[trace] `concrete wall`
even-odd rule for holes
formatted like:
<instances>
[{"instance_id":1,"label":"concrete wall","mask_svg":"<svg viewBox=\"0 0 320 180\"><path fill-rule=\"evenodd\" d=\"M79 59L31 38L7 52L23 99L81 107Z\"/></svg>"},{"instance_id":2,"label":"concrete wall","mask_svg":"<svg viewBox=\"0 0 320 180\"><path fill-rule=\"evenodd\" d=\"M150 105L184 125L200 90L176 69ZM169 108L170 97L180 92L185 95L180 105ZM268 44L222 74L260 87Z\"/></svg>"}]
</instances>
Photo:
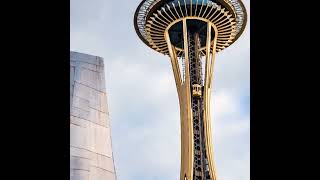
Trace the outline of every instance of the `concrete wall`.
<instances>
[{"instance_id":1,"label":"concrete wall","mask_svg":"<svg viewBox=\"0 0 320 180\"><path fill-rule=\"evenodd\" d=\"M70 180L116 180L112 150L111 141L110 125L106 94L103 59L100 57L74 52L70 52L70 136Z\"/></svg>"}]
</instances>

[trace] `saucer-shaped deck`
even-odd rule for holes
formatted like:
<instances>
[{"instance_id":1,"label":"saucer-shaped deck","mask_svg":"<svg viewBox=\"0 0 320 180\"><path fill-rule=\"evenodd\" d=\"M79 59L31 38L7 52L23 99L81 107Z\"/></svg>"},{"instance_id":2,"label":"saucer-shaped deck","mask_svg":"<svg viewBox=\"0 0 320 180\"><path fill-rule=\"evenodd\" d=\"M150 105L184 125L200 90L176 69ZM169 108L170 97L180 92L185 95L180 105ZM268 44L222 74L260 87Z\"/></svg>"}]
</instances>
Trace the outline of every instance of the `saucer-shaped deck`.
<instances>
[{"instance_id":1,"label":"saucer-shaped deck","mask_svg":"<svg viewBox=\"0 0 320 180\"><path fill-rule=\"evenodd\" d=\"M246 12L241 0L219 0L214 1L210 0L145 0L141 2L136 11L134 19L135 28L138 35L143 42L153 49L163 54L168 54L168 49L165 38L165 30L169 30L171 42L177 42L174 44L178 51L178 57L183 53L183 47L179 47L179 44L183 44L183 38L181 38L182 30L180 27L183 19L188 19L188 24L195 24L195 20L199 24L203 24L203 30L208 22L211 22L217 31L217 38L216 51L219 52L232 44L241 34L245 28L246 20ZM201 55L205 55L205 47L200 47ZM206 34L203 34L203 39L205 39Z\"/></svg>"}]
</instances>

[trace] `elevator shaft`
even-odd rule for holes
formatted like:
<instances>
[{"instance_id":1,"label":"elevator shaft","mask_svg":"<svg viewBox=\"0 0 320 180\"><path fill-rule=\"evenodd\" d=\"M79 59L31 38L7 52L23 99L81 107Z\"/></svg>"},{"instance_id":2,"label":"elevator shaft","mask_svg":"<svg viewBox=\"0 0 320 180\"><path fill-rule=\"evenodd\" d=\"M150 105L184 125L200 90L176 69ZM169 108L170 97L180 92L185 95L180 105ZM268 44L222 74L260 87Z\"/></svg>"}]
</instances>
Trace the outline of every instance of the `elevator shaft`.
<instances>
[{"instance_id":1,"label":"elevator shaft","mask_svg":"<svg viewBox=\"0 0 320 180\"><path fill-rule=\"evenodd\" d=\"M200 55L200 40L198 32L188 32L189 67L190 77L190 85L191 89L190 90L192 95L191 100L192 111L193 117L192 115L193 129L194 148L193 161L193 180L211 180L209 173L208 162L206 155L206 147L203 123L203 96L201 96L203 93L203 84L202 65Z\"/></svg>"}]
</instances>

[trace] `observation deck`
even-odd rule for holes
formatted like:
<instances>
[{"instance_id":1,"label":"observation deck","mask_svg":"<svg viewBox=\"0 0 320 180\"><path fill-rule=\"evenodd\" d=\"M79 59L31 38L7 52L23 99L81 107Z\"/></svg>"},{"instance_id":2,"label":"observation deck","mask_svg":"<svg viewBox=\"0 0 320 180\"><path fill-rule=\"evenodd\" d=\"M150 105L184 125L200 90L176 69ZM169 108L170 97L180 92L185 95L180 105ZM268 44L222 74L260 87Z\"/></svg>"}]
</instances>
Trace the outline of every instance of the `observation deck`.
<instances>
[{"instance_id":1,"label":"observation deck","mask_svg":"<svg viewBox=\"0 0 320 180\"><path fill-rule=\"evenodd\" d=\"M199 31L200 41L201 42L200 47L201 55L205 56L206 52L205 50L206 30L207 22L211 22L214 29L211 32L211 42L213 39L215 30L217 33L217 40L216 53L230 46L234 42L235 42L242 33L246 25L247 13L241 0L143 0L139 5L135 13L134 20L134 24L136 32L142 41L151 48L165 55L169 53L165 37L165 31L168 30L172 44L178 49L177 56L181 56L183 53L183 35L182 19L186 18L188 29L195 29Z\"/></svg>"}]
</instances>

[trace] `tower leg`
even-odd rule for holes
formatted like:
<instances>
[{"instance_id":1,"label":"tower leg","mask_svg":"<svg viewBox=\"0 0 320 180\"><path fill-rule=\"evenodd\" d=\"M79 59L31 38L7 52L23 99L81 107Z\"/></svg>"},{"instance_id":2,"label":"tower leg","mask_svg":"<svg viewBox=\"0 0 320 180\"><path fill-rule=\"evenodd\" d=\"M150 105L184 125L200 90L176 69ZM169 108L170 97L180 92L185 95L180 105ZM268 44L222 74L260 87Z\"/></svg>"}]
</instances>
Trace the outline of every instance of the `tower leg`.
<instances>
[{"instance_id":1,"label":"tower leg","mask_svg":"<svg viewBox=\"0 0 320 180\"><path fill-rule=\"evenodd\" d=\"M198 32L191 32L187 26L187 19L183 19L183 43L185 71L184 75L185 79L181 79L181 77L177 54L177 49L171 44L168 30L165 31L165 38L168 46L171 62L176 83L180 107L181 131L181 163L180 180L216 180L213 158L213 151L211 139L210 113L210 101L211 83L215 53L215 49L217 36L215 27L208 21L207 25L206 52L204 76L202 72L202 65L200 53L200 40ZM212 42L211 40L211 28L214 27L215 34ZM193 94L193 91L201 91L198 93Z\"/></svg>"}]
</instances>

